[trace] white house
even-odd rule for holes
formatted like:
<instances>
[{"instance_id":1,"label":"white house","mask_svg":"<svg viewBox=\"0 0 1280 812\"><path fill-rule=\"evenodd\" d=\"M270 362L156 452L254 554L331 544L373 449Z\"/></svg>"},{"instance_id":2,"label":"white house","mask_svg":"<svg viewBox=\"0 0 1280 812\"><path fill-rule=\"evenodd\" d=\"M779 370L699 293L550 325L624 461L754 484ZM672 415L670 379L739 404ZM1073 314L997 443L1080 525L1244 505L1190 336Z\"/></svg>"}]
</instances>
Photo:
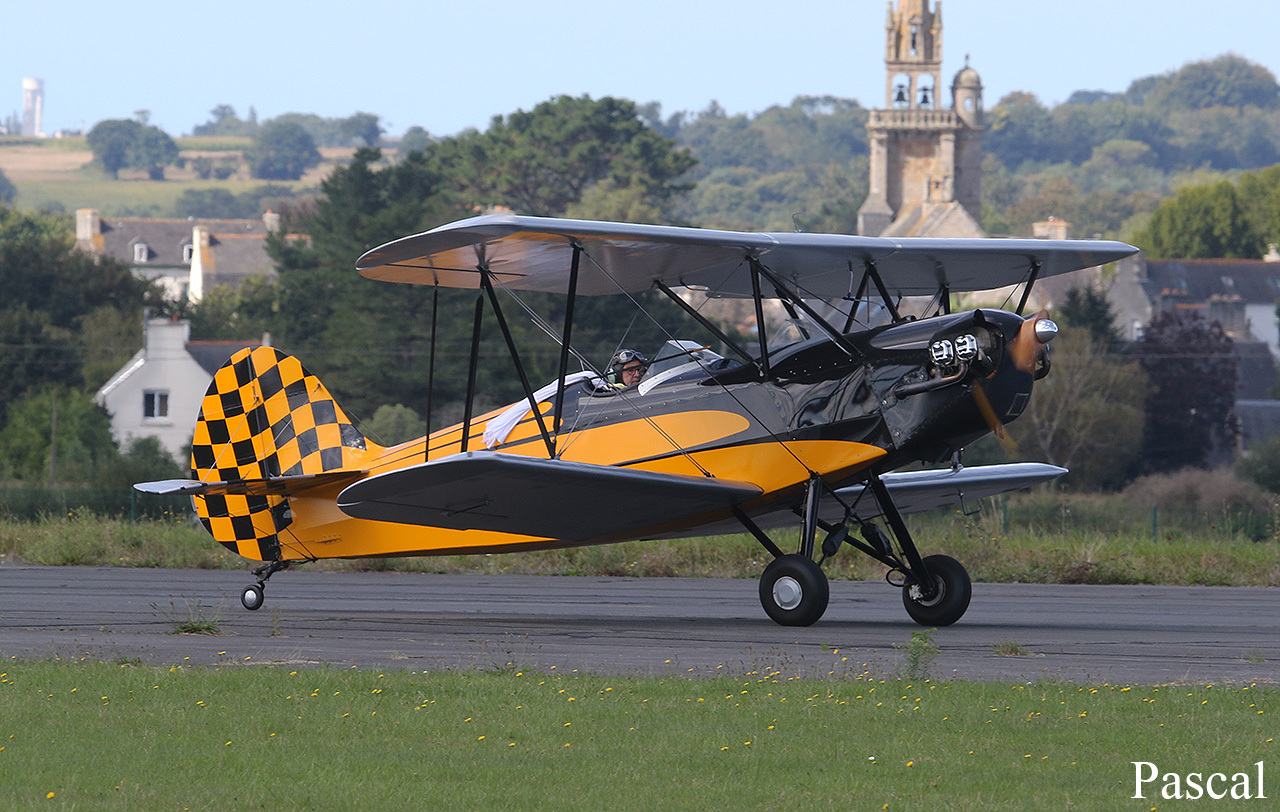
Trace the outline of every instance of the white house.
<instances>
[{"instance_id":1,"label":"white house","mask_svg":"<svg viewBox=\"0 0 1280 812\"><path fill-rule=\"evenodd\" d=\"M98 391L95 401L109 412L114 439L124 448L133 438L156 436L164 448L179 462L186 463L185 450L191 441L201 401L216 371L240 348L258 346L266 342L193 342L189 340L190 323L184 320L148 319L144 323L144 347Z\"/></svg>"}]
</instances>

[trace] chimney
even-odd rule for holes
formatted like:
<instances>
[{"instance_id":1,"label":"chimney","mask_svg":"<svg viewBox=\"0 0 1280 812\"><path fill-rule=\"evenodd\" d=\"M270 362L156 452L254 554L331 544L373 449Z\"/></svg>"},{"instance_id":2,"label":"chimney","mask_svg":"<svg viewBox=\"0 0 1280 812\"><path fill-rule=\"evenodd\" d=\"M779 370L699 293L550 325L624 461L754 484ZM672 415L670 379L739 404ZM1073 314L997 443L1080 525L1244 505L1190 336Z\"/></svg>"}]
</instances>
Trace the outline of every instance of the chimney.
<instances>
[{"instance_id":1,"label":"chimney","mask_svg":"<svg viewBox=\"0 0 1280 812\"><path fill-rule=\"evenodd\" d=\"M1038 239L1065 240L1071 239L1071 224L1067 221L1057 217L1051 217L1046 221L1038 222L1033 224L1033 237Z\"/></svg>"},{"instance_id":2,"label":"chimney","mask_svg":"<svg viewBox=\"0 0 1280 812\"><path fill-rule=\"evenodd\" d=\"M265 227L268 233L274 233L279 231L281 224L281 218L279 214L269 210L264 213L262 218Z\"/></svg>"},{"instance_id":3,"label":"chimney","mask_svg":"<svg viewBox=\"0 0 1280 812\"><path fill-rule=\"evenodd\" d=\"M192 232L193 251L188 284L188 300L192 302L199 302L202 298L206 277L216 274L216 266L211 247L213 242L209 225L194 225Z\"/></svg>"},{"instance_id":4,"label":"chimney","mask_svg":"<svg viewBox=\"0 0 1280 812\"><path fill-rule=\"evenodd\" d=\"M1263 261L1268 262L1280 262L1280 247L1275 243L1268 243L1268 253L1263 256Z\"/></svg>"},{"instance_id":5,"label":"chimney","mask_svg":"<svg viewBox=\"0 0 1280 812\"><path fill-rule=\"evenodd\" d=\"M101 254L103 249L103 243L100 212L95 209L77 209L76 214L76 248L86 252L96 254Z\"/></svg>"}]
</instances>

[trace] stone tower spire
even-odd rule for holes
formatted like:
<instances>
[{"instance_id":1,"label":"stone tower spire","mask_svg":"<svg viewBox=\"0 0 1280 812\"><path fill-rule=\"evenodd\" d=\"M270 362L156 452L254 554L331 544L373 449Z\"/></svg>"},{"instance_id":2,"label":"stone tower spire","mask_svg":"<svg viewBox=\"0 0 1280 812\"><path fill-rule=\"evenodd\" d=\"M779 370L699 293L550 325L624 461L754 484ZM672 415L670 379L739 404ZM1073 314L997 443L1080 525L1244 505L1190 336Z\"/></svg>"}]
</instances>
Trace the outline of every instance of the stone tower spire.
<instances>
[{"instance_id":1,"label":"stone tower spire","mask_svg":"<svg viewBox=\"0 0 1280 812\"><path fill-rule=\"evenodd\" d=\"M889 0L886 24L886 107L870 111L868 124L870 168L868 195L858 214L858 233L871 236L979 236L982 113L981 84L977 72L966 64L952 83L952 107L944 110L941 103L942 24L940 3L924 0Z\"/></svg>"},{"instance_id":2,"label":"stone tower spire","mask_svg":"<svg viewBox=\"0 0 1280 812\"><path fill-rule=\"evenodd\" d=\"M938 105L937 90L940 86L940 74L942 58L942 34L940 2L934 11L929 8L929 0L904 0L896 12L891 1L888 10L886 48L886 108L900 109L907 108L933 109Z\"/></svg>"}]
</instances>

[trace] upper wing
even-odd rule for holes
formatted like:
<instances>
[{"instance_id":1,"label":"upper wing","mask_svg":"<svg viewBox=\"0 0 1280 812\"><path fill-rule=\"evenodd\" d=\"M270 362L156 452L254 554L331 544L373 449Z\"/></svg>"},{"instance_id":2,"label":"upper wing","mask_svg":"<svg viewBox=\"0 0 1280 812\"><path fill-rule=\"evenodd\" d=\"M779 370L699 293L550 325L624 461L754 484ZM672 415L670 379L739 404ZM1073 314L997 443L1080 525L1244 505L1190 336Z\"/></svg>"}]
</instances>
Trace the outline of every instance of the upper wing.
<instances>
[{"instance_id":1,"label":"upper wing","mask_svg":"<svg viewBox=\"0 0 1280 812\"><path fill-rule=\"evenodd\" d=\"M746 258L754 257L805 296L828 299L844 296L860 284L867 263L874 262L890 293L898 295L932 295L944 284L953 292L993 289L1025 281L1033 265L1039 265L1038 276L1044 277L1112 262L1138 250L1122 242L983 239L876 238L834 234L756 233L507 215L491 215L456 222L373 249L358 259L357 270L369 279L464 288L480 287L479 267L485 266L502 285L517 291L566 292L574 242L583 248L578 292L587 296L647 291L655 283L705 287L714 296L750 296L753 288Z\"/></svg>"},{"instance_id":2,"label":"upper wing","mask_svg":"<svg viewBox=\"0 0 1280 812\"><path fill-rule=\"evenodd\" d=\"M639 537L643 531L665 529L699 516L728 509L761 493L759 488L750 484L554 460L545 460L494 452L465 452L357 481L338 494L338 506L347 514L357 518L445 528L486 530L578 542Z\"/></svg>"}]
</instances>

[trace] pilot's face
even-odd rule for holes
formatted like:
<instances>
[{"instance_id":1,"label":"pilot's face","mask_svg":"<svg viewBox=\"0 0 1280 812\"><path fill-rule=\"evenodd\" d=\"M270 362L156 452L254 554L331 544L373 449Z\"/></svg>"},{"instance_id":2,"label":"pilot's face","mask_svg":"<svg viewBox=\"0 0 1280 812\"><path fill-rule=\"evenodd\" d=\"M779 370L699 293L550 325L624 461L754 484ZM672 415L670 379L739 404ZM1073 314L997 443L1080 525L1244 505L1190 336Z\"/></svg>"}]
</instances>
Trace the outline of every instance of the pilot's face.
<instances>
[{"instance_id":1,"label":"pilot's face","mask_svg":"<svg viewBox=\"0 0 1280 812\"><path fill-rule=\"evenodd\" d=\"M643 366L638 362L633 361L624 365L621 371L620 379L625 387L635 386L643 377L644 373Z\"/></svg>"}]
</instances>

